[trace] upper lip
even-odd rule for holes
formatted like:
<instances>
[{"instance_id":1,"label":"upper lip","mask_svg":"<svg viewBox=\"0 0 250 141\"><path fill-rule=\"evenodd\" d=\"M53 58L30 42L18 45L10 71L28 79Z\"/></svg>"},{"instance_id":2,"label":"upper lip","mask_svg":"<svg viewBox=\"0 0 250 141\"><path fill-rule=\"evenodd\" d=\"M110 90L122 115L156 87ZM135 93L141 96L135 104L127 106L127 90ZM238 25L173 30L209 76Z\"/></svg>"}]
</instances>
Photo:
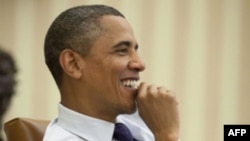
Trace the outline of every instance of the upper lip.
<instances>
[{"instance_id":1,"label":"upper lip","mask_svg":"<svg viewBox=\"0 0 250 141\"><path fill-rule=\"evenodd\" d=\"M140 79L139 76L131 76L123 78L122 77L121 81L126 80L134 80L138 81Z\"/></svg>"}]
</instances>

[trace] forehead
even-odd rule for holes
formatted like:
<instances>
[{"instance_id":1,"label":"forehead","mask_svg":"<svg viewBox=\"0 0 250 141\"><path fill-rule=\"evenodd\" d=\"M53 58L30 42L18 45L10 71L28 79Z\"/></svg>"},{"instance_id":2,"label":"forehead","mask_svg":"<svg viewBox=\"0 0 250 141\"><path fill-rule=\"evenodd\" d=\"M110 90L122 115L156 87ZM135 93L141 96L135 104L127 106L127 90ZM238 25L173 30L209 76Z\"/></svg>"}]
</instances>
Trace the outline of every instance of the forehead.
<instances>
[{"instance_id":1,"label":"forehead","mask_svg":"<svg viewBox=\"0 0 250 141\"><path fill-rule=\"evenodd\" d=\"M104 31L103 34L104 38L105 36L112 39L114 40L112 41L121 40L128 40L132 42L135 42L135 39L132 27L131 26L128 22L127 20L122 17L116 16L104 16L101 20L101 26L102 26Z\"/></svg>"},{"instance_id":2,"label":"forehead","mask_svg":"<svg viewBox=\"0 0 250 141\"><path fill-rule=\"evenodd\" d=\"M103 16L100 20L100 24L102 28L102 33L100 37L94 42L92 47L103 46L105 45L110 47L120 42L124 42L125 41L130 43L130 44L135 46L137 43L131 26L127 21L127 20L122 17L118 16L114 16L108 15L110 16Z\"/></svg>"},{"instance_id":3,"label":"forehead","mask_svg":"<svg viewBox=\"0 0 250 141\"><path fill-rule=\"evenodd\" d=\"M126 30L126 31L134 33L133 32L133 31L131 26L128 21L124 18L120 16L108 15L101 17L100 20L101 26L108 31L119 30Z\"/></svg>"}]
</instances>

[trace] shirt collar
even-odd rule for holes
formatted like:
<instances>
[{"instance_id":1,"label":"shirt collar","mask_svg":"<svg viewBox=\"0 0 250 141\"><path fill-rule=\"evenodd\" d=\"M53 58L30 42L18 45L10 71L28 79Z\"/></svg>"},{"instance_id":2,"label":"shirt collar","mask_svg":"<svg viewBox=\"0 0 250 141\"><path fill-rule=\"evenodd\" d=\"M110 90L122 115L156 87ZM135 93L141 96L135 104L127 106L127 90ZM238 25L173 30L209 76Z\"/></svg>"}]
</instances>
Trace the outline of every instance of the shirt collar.
<instances>
[{"instance_id":1,"label":"shirt collar","mask_svg":"<svg viewBox=\"0 0 250 141\"><path fill-rule=\"evenodd\" d=\"M61 104L59 104L58 109L59 107L58 125L75 135L80 137L81 138L92 141L98 141L102 140L104 141L108 141L112 140L113 136L114 128L114 123L109 122L98 119L81 114L67 108Z\"/></svg>"}]
</instances>

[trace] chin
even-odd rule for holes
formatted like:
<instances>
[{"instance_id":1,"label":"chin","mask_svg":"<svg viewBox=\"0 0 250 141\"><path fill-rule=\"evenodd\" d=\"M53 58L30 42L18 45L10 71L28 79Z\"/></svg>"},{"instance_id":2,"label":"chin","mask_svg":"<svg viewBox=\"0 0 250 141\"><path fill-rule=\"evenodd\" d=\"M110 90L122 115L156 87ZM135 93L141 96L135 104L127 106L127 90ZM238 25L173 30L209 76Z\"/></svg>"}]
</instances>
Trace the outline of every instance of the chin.
<instances>
[{"instance_id":1,"label":"chin","mask_svg":"<svg viewBox=\"0 0 250 141\"><path fill-rule=\"evenodd\" d=\"M137 111L136 110L135 108L134 110L129 112L128 114L133 114Z\"/></svg>"},{"instance_id":2,"label":"chin","mask_svg":"<svg viewBox=\"0 0 250 141\"><path fill-rule=\"evenodd\" d=\"M125 113L123 114L132 114L136 112L137 108L136 109L136 104L135 103L131 105L125 109Z\"/></svg>"}]
</instances>

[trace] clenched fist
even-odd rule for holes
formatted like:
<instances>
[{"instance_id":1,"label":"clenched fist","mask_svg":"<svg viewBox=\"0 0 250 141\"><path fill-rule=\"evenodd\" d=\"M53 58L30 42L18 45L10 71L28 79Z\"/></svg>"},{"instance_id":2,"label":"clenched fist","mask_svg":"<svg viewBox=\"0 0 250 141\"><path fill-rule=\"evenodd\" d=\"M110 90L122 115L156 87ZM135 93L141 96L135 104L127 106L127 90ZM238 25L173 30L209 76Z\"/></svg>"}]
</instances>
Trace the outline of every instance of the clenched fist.
<instances>
[{"instance_id":1,"label":"clenched fist","mask_svg":"<svg viewBox=\"0 0 250 141\"><path fill-rule=\"evenodd\" d=\"M156 141L176 141L178 140L179 132L179 122L178 103L174 93L167 89L163 87L159 87L155 85L149 85L145 83L141 83L139 87L138 88L138 94L136 99L138 108L139 114L144 121L147 125L154 135Z\"/></svg>"}]
</instances>

